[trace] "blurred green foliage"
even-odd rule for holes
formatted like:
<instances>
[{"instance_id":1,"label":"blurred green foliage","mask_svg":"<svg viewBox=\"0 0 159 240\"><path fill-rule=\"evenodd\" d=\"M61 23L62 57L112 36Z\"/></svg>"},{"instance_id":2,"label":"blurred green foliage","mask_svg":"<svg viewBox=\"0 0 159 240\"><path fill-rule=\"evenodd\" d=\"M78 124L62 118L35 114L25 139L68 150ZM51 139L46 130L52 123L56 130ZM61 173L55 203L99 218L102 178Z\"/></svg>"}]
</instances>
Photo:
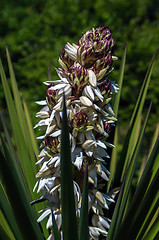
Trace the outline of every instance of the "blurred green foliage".
<instances>
[{"instance_id":1,"label":"blurred green foliage","mask_svg":"<svg viewBox=\"0 0 159 240\"><path fill-rule=\"evenodd\" d=\"M159 44L159 1L157 0L106 0L96 0L92 1L88 0L32 0L28 1L24 0L1 0L0 17L0 55L5 66L7 67L5 55L5 44L7 44L10 52L19 88L21 91L28 105L33 124L36 123L35 114L39 109L35 101L45 99L45 87L42 83L47 80L47 70L49 64L52 72L52 79L59 79L54 68L58 66L58 57L64 45L67 41L76 43L81 34L94 26L105 25L109 27L116 42L115 55L119 57L119 61L114 63L115 69L110 76L111 80L116 80L125 43L128 42L128 47L126 67L119 111L119 122L120 128L119 132L122 136L125 132L125 127L128 123L137 97L149 63L152 56ZM158 100L159 92L158 78L159 74L159 60L157 60L154 70L147 98L147 106L153 97L153 104L150 122L148 127L149 135L155 128L156 116L159 116ZM4 112L6 111L5 105L4 94L0 82L0 105Z\"/></svg>"}]
</instances>

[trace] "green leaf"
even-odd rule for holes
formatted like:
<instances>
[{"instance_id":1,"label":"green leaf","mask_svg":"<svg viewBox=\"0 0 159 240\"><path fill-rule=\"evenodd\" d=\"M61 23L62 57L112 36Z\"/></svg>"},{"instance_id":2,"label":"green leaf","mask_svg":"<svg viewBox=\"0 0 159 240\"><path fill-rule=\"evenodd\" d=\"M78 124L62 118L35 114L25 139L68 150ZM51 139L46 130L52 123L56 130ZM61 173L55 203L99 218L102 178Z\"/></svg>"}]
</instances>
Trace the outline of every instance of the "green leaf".
<instances>
[{"instance_id":1,"label":"green leaf","mask_svg":"<svg viewBox=\"0 0 159 240\"><path fill-rule=\"evenodd\" d=\"M152 174L152 168L159 146L159 137L156 142L155 146L144 171L136 190L128 211L121 226L118 234L116 236L118 237L115 239L123 239L121 238L127 239L135 239L140 230L141 227L148 212L148 209L150 209L154 198L155 198L158 188L157 181L159 177L159 171L157 172L155 176L156 176L153 180L147 192L146 191L150 181ZM147 211L144 210L147 209ZM131 238L130 237L131 234Z\"/></svg>"},{"instance_id":2,"label":"green leaf","mask_svg":"<svg viewBox=\"0 0 159 240\"><path fill-rule=\"evenodd\" d=\"M159 204L159 191L158 193L155 197L152 203L151 208L150 208L144 221L143 222L140 232L137 237L138 240L142 238L145 234L146 231L147 233L147 229L149 229L153 224L153 218L155 218L156 209L158 208Z\"/></svg>"},{"instance_id":3,"label":"green leaf","mask_svg":"<svg viewBox=\"0 0 159 240\"><path fill-rule=\"evenodd\" d=\"M25 101L23 99L23 104L25 108L25 112L24 112L21 99L20 93L19 93L17 85L13 68L9 52L7 47L6 49L7 57L9 70L11 83L12 87L13 94L16 111L20 126L19 126L23 135L23 136L25 143L25 148L26 148L30 159L30 163L28 165L28 160L25 164L25 166L29 165L29 166L32 170L32 172L34 175L35 176L37 170L34 163L35 163L35 154L38 155L38 150L35 142L35 138L33 132L32 126L27 108Z\"/></svg>"},{"instance_id":4,"label":"green leaf","mask_svg":"<svg viewBox=\"0 0 159 240\"><path fill-rule=\"evenodd\" d=\"M23 239L38 239L38 240L42 239L42 235L39 227L36 221L36 216L28 202L28 197L25 192L23 186L22 186L13 163L9 152L3 139L4 138L1 138L4 155L0 149L0 177L2 181L5 190L13 211L15 218L20 230L23 237Z\"/></svg>"},{"instance_id":5,"label":"green leaf","mask_svg":"<svg viewBox=\"0 0 159 240\"><path fill-rule=\"evenodd\" d=\"M113 110L115 114L116 119L118 115L118 111L119 105L121 92L122 86L123 81L124 73L126 58L127 45L126 43L124 50L120 66L120 68L117 82L120 90L119 91L114 97L112 105ZM114 142L114 146L116 146L112 151L111 157L110 170L110 174L109 181L107 185L107 191L109 191L111 185L113 180L114 180L114 177L117 164L117 151L118 133L118 127L116 126L117 127L112 129L113 133L111 133L111 137L110 141L113 142Z\"/></svg>"},{"instance_id":6,"label":"green leaf","mask_svg":"<svg viewBox=\"0 0 159 240\"><path fill-rule=\"evenodd\" d=\"M20 95L18 91L17 85L15 79L14 73L9 54L8 49L7 51L8 63L9 67L12 86L13 90L13 94L15 101L13 100L11 91L10 90L1 61L0 62L0 72L3 86L6 100L11 123L13 132L13 139L16 150L16 155L12 146L10 138L7 132L5 124L1 117L4 130L6 134L8 144L10 153L12 155L12 159L15 164L17 170L17 174L20 175L20 182L22 177L22 183L27 191L28 201L35 199L40 197L38 193L32 191L35 183L35 175L37 171L35 164L35 160L38 152L34 135L32 128L27 106L24 100L23 101L24 111L23 109ZM37 212L43 208L43 202L35 206ZM44 231L47 231L44 226Z\"/></svg>"},{"instance_id":7,"label":"green leaf","mask_svg":"<svg viewBox=\"0 0 159 240\"><path fill-rule=\"evenodd\" d=\"M30 142L33 153L37 156L36 157L38 156L38 148L37 143L33 129L33 128L30 117L27 105L23 97L22 100L24 109L25 117L27 126L27 130L29 134L28 139L29 140L30 138ZM33 162L34 164L34 161Z\"/></svg>"},{"instance_id":8,"label":"green leaf","mask_svg":"<svg viewBox=\"0 0 159 240\"><path fill-rule=\"evenodd\" d=\"M152 145L150 150L150 154L151 154L151 150L152 150L155 144L156 140L159 135L159 124L158 122L156 129L152 143ZM159 152L154 163L153 170L152 178L153 178L156 172L159 167Z\"/></svg>"},{"instance_id":9,"label":"green leaf","mask_svg":"<svg viewBox=\"0 0 159 240\"><path fill-rule=\"evenodd\" d=\"M13 240L11 239L10 239L4 230L1 226L0 224L0 239L7 240Z\"/></svg>"},{"instance_id":10,"label":"green leaf","mask_svg":"<svg viewBox=\"0 0 159 240\"><path fill-rule=\"evenodd\" d=\"M68 123L66 109L65 98L64 96L63 103L63 110L62 129L61 150L61 195L62 215L62 223L63 239L66 240L74 240L78 239L77 225L75 205L73 188L72 173L72 164L71 160L70 143L69 138Z\"/></svg>"},{"instance_id":11,"label":"green leaf","mask_svg":"<svg viewBox=\"0 0 159 240\"><path fill-rule=\"evenodd\" d=\"M115 147L114 148L112 151L111 159L110 168L110 173L109 180L107 184L107 192L109 192L109 190L113 181L114 181L115 175L117 164L117 147L118 141L117 143L118 139L118 126L116 126L115 134L114 138L114 142L113 143Z\"/></svg>"},{"instance_id":12,"label":"green leaf","mask_svg":"<svg viewBox=\"0 0 159 240\"><path fill-rule=\"evenodd\" d=\"M57 224L54 216L53 210L51 207L52 220L53 226L52 224L53 233L55 240L60 240L60 233L59 233Z\"/></svg>"},{"instance_id":13,"label":"green leaf","mask_svg":"<svg viewBox=\"0 0 159 240\"><path fill-rule=\"evenodd\" d=\"M120 209L122 199L125 183L125 181L123 181L120 191L116 205L114 210L112 219L109 231L108 230L107 240L113 240L114 232L115 232L116 224L117 222Z\"/></svg>"},{"instance_id":14,"label":"green leaf","mask_svg":"<svg viewBox=\"0 0 159 240\"><path fill-rule=\"evenodd\" d=\"M141 146L141 144L145 130L147 123L150 112L151 107L152 103L153 102L151 102L147 115L143 124L143 126L140 134L131 159L130 162L127 172L125 180L125 185L124 189L123 194L121 205L118 218L118 222L117 220L114 236L114 237L116 236L118 229L122 221L125 211L128 198L130 190L132 184L132 180L135 172L137 161L137 156L139 152L139 150Z\"/></svg>"},{"instance_id":15,"label":"green leaf","mask_svg":"<svg viewBox=\"0 0 159 240\"><path fill-rule=\"evenodd\" d=\"M32 189L34 185L33 181L34 177L34 175L32 171L29 170L32 169L28 167L30 162L30 158L29 158L25 143L24 139L20 125L15 106L7 81L4 71L1 61L0 62L0 67L1 77L5 95L6 100L9 113L12 126L13 133L16 147L17 147L17 153L20 164L19 169L21 166L22 172L23 180L27 179L28 185L28 190L27 188L28 194L28 195L32 194ZM30 192L29 190L30 188Z\"/></svg>"},{"instance_id":16,"label":"green leaf","mask_svg":"<svg viewBox=\"0 0 159 240\"><path fill-rule=\"evenodd\" d=\"M14 217L13 211L9 202L4 192L4 190L1 183L0 184L0 207L2 212L10 227L11 228L14 235L16 239L23 239L23 237L19 229Z\"/></svg>"},{"instance_id":17,"label":"green leaf","mask_svg":"<svg viewBox=\"0 0 159 240\"><path fill-rule=\"evenodd\" d=\"M129 158L132 154L132 148L133 150L136 143L135 141L134 143L134 137L135 131L137 127L139 119L140 118L143 107L145 100L151 76L154 63L157 53L158 49L157 49L153 56L148 69L138 98L130 123L129 129L124 142L123 148L120 159L118 162L117 169L115 176L115 179L114 184L117 185L122 180L124 175L126 171L127 165L128 167Z\"/></svg>"},{"instance_id":18,"label":"green leaf","mask_svg":"<svg viewBox=\"0 0 159 240\"><path fill-rule=\"evenodd\" d=\"M158 216L153 224L148 232L142 240L147 240L154 239L156 237L159 232L159 214Z\"/></svg>"},{"instance_id":19,"label":"green leaf","mask_svg":"<svg viewBox=\"0 0 159 240\"><path fill-rule=\"evenodd\" d=\"M1 211L0 209L0 226L2 229L2 235L4 231L5 232L7 236L8 238L9 236L9 240L16 240L7 222L2 212ZM3 239L3 237L1 238L0 236L0 239ZM0 231L0 235L1 237L1 233ZM5 237L4 238L5 240Z\"/></svg>"},{"instance_id":20,"label":"green leaf","mask_svg":"<svg viewBox=\"0 0 159 240\"><path fill-rule=\"evenodd\" d=\"M115 96L113 102L112 106L113 108L114 114L115 112L115 116L117 119L119 106L121 92L123 80L125 67L126 57L127 48L127 44L125 44L125 46L121 62L120 66L119 75L118 73L118 78L117 82L120 90L119 91Z\"/></svg>"},{"instance_id":21,"label":"green leaf","mask_svg":"<svg viewBox=\"0 0 159 240\"><path fill-rule=\"evenodd\" d=\"M140 205L140 206L135 213L132 221L130 230L131 232L131 238L129 238L130 240L136 238L137 235L147 214L147 210L146 212L145 209L149 209L151 207L153 200L155 197L157 191L158 191L159 173L159 169L158 169L152 182L143 200ZM158 207L159 206L156 206L156 211Z\"/></svg>"},{"instance_id":22,"label":"green leaf","mask_svg":"<svg viewBox=\"0 0 159 240\"><path fill-rule=\"evenodd\" d=\"M83 188L82 203L80 213L79 230L79 240L87 240L89 239L88 222L88 165L86 165L84 180Z\"/></svg>"}]
</instances>

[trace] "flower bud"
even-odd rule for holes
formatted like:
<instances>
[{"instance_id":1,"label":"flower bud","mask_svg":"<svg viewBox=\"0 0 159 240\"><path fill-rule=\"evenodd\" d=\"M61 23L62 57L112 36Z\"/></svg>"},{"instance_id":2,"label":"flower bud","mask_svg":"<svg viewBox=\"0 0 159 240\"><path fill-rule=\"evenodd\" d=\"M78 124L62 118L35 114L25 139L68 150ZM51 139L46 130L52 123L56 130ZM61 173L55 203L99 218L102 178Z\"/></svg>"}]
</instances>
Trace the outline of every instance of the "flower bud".
<instances>
[{"instance_id":1,"label":"flower bud","mask_svg":"<svg viewBox=\"0 0 159 240\"><path fill-rule=\"evenodd\" d=\"M46 95L46 99L49 107L52 111L53 108L56 104L57 103L56 94L57 91L55 90L50 90L51 85L47 88Z\"/></svg>"},{"instance_id":2,"label":"flower bud","mask_svg":"<svg viewBox=\"0 0 159 240\"><path fill-rule=\"evenodd\" d=\"M68 73L66 73L68 76L69 81L72 86L74 90L74 96L79 96L81 94L84 87L88 82L88 80L89 78L87 69L86 69L80 65L79 64L75 64L71 66Z\"/></svg>"},{"instance_id":3,"label":"flower bud","mask_svg":"<svg viewBox=\"0 0 159 240\"><path fill-rule=\"evenodd\" d=\"M71 66L72 66L74 62L69 56L65 50L65 46L62 50L62 51L59 58L59 63L61 67L64 71L68 71Z\"/></svg>"},{"instance_id":4,"label":"flower bud","mask_svg":"<svg viewBox=\"0 0 159 240\"><path fill-rule=\"evenodd\" d=\"M58 148L59 142L57 137L46 136L44 142L44 143L46 147L52 155L53 154L54 154L58 152Z\"/></svg>"},{"instance_id":5,"label":"flower bud","mask_svg":"<svg viewBox=\"0 0 159 240\"><path fill-rule=\"evenodd\" d=\"M98 82L100 80L107 75L108 75L111 69L111 67L113 63L112 55L109 53L107 56L97 60L94 65L93 68L94 71L97 77Z\"/></svg>"},{"instance_id":6,"label":"flower bud","mask_svg":"<svg viewBox=\"0 0 159 240\"><path fill-rule=\"evenodd\" d=\"M87 31L79 40L78 43L79 47L77 50L77 59L83 67L90 68L97 60L102 58L106 56L107 54L111 52L112 48L114 45L114 41L108 28L106 27L98 27L98 28Z\"/></svg>"}]
</instances>

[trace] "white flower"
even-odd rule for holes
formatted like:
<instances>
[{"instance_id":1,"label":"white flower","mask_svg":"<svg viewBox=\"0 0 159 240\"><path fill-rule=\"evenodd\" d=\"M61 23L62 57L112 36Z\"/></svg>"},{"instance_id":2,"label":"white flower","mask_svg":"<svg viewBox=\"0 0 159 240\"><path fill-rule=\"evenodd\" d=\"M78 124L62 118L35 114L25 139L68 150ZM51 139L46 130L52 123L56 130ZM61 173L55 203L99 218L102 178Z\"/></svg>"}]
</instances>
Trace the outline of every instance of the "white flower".
<instances>
[{"instance_id":1,"label":"white flower","mask_svg":"<svg viewBox=\"0 0 159 240\"><path fill-rule=\"evenodd\" d=\"M72 58L75 62L77 59L77 46L76 48L74 44L74 46L69 43L67 43L65 47L65 49L66 53L70 56L71 60Z\"/></svg>"},{"instance_id":2,"label":"white flower","mask_svg":"<svg viewBox=\"0 0 159 240\"><path fill-rule=\"evenodd\" d=\"M106 162L110 157L107 152L107 148L114 148L113 144L106 142L111 126L116 120L111 104L111 100L112 94L117 93L119 89L115 83L107 79L109 74L113 69L111 66L116 57L112 55L112 49L114 42L107 27L100 27L89 31L78 41L78 45L67 43L64 48L59 58L60 68L56 69L59 79L55 81L50 80L43 83L47 86L46 96L46 100L37 101L37 104L44 107L35 115L41 119L34 127L44 131L43 135L37 138L43 141L41 145L42 149L38 157L37 165L41 164L40 169L36 175L38 179L33 190L45 194L43 198L48 200L53 205L53 211L62 239L61 222L61 183L60 156L63 101L63 92L65 95L68 121L71 156L72 164L74 165L73 182L76 210L76 214L79 218L80 213L82 193L82 180L86 164L88 164L88 179L90 187L88 195L89 207L89 213L92 218L92 223L89 227L89 231L90 239L98 240L100 235L106 238L111 220L104 217L103 209L109 209L110 203L114 202L114 197L118 190L107 193L102 192L102 184L109 180L109 172L106 168ZM50 208L43 211L42 215L38 219L38 223L47 217L46 229L52 227L52 214ZM55 239L51 233L48 240ZM108 34L111 37L107 38Z\"/></svg>"}]
</instances>

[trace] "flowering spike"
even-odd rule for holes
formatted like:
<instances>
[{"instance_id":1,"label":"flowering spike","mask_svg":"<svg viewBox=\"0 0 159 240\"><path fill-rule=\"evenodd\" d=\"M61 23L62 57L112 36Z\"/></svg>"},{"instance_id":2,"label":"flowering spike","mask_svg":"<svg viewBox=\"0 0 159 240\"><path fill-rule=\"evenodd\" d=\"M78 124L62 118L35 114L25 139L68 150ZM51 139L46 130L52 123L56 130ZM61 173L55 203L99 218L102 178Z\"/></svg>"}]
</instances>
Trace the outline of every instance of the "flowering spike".
<instances>
[{"instance_id":1,"label":"flowering spike","mask_svg":"<svg viewBox=\"0 0 159 240\"><path fill-rule=\"evenodd\" d=\"M56 81L52 81L50 76L45 84L47 85L46 96L46 100L37 103L44 106L41 111L36 114L43 119L34 127L41 127L41 130L46 130L46 134L37 138L43 139L42 145L43 149L39 155L39 159L36 164L42 164L41 168L37 174L38 181L34 189L43 193L52 204L55 217L59 229L61 232L61 178L60 159L62 118L63 93L65 96L67 111L69 135L71 152L71 159L74 166L73 177L75 204L77 216L80 211L81 204L84 174L86 166L88 165L88 177L89 187L88 192L90 225L89 230L90 239L99 239L100 235L106 236L110 225L110 220L104 217L103 209L109 209L109 204L114 201L113 199L115 195L110 193L106 194L102 191L103 186L109 179L109 172L104 165L110 158L107 152L107 148L111 148L115 146L108 142L107 139L111 130L111 126L116 120L111 104L111 96L119 90L116 84L108 79L108 76L112 70L113 61L117 59L113 54L114 41L108 28L104 26L90 29L78 40L78 45L67 43L62 50L59 59L60 68L56 69L58 75L60 79ZM52 223L51 211L46 209L40 220L49 215L47 227L50 227Z\"/></svg>"}]
</instances>

